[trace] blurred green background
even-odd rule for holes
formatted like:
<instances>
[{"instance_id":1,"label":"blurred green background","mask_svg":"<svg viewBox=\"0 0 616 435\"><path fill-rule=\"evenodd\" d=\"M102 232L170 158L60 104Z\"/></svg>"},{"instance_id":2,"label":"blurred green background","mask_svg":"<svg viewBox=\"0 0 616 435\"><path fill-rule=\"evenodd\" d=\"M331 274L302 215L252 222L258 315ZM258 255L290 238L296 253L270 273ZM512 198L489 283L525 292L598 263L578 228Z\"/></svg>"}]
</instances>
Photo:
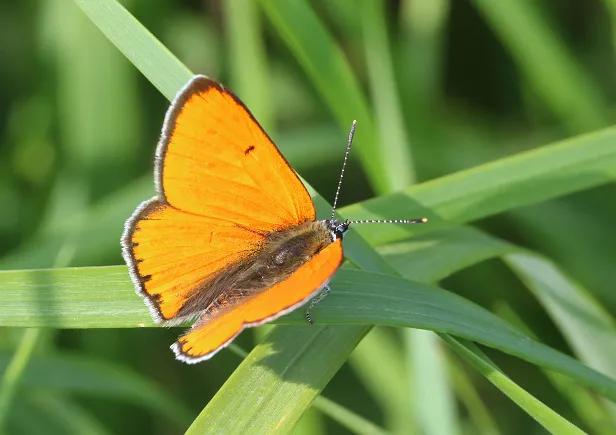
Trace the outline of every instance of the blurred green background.
<instances>
[{"instance_id":1,"label":"blurred green background","mask_svg":"<svg viewBox=\"0 0 616 435\"><path fill-rule=\"evenodd\" d=\"M371 178L357 152L352 156L339 203L348 204L610 125L613 117L616 2L459 0L340 1L314 0L309 5L344 52L361 88L378 114L374 122L385 132L380 141L409 143L404 156L394 155L390 184ZM153 87L72 2L0 2L0 269L17 269L122 264L119 242L123 222L137 204L153 194L152 167L154 150L168 101ZM80 433L159 434L182 433L241 361L228 350L195 367L177 363L168 349L180 330L147 328L114 330L40 330L29 373L12 405L6 433ZM294 167L325 199L333 199L347 134L313 84L307 67L290 48L271 9L264 13L259 2L227 1L128 0L121 2L191 70L220 80L242 97ZM477 226L501 238L549 256L596 297L610 313L616 312L614 283L615 186L611 184L476 222ZM372 332L324 391L327 397L383 427L400 431L392 420L399 397L379 398L378 371L396 370L410 358L402 355L403 332L379 327ZM569 353L561 333L515 275L498 260L485 261L446 278L441 285L510 319L513 311L546 344ZM546 433L543 428L482 378L443 349L452 384L472 383L457 390L456 423L460 433ZM571 405L537 367L493 351L489 355L524 388L570 420L581 425ZM352 433L335 421L310 409L295 433ZM0 328L3 369L23 336L23 330ZM380 346L372 341L400 344L392 360L373 354ZM466 407L475 400L487 414L482 429ZM244 333L236 342L248 350L258 334ZM478 395L475 399L462 398L460 391ZM361 119L356 136L363 135Z\"/></svg>"}]
</instances>

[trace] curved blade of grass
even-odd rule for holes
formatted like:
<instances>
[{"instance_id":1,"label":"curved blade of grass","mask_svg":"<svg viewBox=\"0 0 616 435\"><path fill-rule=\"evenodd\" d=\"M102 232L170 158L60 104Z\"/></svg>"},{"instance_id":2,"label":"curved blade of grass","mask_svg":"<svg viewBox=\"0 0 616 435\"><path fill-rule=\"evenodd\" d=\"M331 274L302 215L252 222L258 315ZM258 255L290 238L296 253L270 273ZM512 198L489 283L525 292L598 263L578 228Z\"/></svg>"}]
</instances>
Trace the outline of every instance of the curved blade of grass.
<instances>
[{"instance_id":1,"label":"curved blade of grass","mask_svg":"<svg viewBox=\"0 0 616 435\"><path fill-rule=\"evenodd\" d=\"M578 385L570 378L551 371L543 370L545 375L560 394L567 399L575 411L577 416L591 429L593 434L610 435L616 430L616 424L607 411L605 406L598 402L600 398L585 388ZM497 313L502 317L519 328L532 338L536 337L523 322L519 316L506 303L499 303L496 308ZM607 405L614 405L610 401Z\"/></svg>"},{"instance_id":2,"label":"curved blade of grass","mask_svg":"<svg viewBox=\"0 0 616 435\"><path fill-rule=\"evenodd\" d=\"M38 340L41 331L37 329L26 329L23 334L14 355L6 365L5 369L1 371L2 375L0 386L0 428L5 427L5 422L7 418L19 385L22 381L23 373L26 369Z\"/></svg>"},{"instance_id":3,"label":"curved blade of grass","mask_svg":"<svg viewBox=\"0 0 616 435\"><path fill-rule=\"evenodd\" d=\"M458 362L451 357L448 362L448 372L456 391L457 397L465 407L470 418L473 422L477 433L488 435L499 435L501 434L495 418L490 413L490 406L483 400L479 390L474 384L472 380Z\"/></svg>"},{"instance_id":4,"label":"curved blade of grass","mask_svg":"<svg viewBox=\"0 0 616 435\"><path fill-rule=\"evenodd\" d=\"M448 292L391 276L345 268L339 271L332 282L333 291L327 303L315 309L315 317L319 323L353 324L377 324L410 327L449 333L479 342L535 363L567 374L597 389L612 399L616 399L616 381L591 370L550 348L533 341L487 311L469 301ZM132 285L124 267L103 267L97 268L63 269L34 271L0 272L0 294L5 306L1 320L3 326L25 326L33 323L37 326L72 327L112 327L152 325L148 312L137 297L132 295ZM301 323L306 322L298 310L277 323Z\"/></svg>"},{"instance_id":5,"label":"curved blade of grass","mask_svg":"<svg viewBox=\"0 0 616 435\"><path fill-rule=\"evenodd\" d=\"M79 435L111 435L112 433L99 421L85 409L69 399L58 394L50 394L42 392L28 395L28 402L57 422L58 427L62 428L62 434L68 435L72 434Z\"/></svg>"},{"instance_id":6,"label":"curved blade of grass","mask_svg":"<svg viewBox=\"0 0 616 435\"><path fill-rule=\"evenodd\" d=\"M362 20L364 46L371 93L380 141L371 145L377 147L384 156L380 170L387 177L388 193L393 191L400 190L414 183L416 177L409 142L405 128L393 70L393 65L387 35L384 1L380 0L360 2L358 7ZM370 179L375 174L369 173Z\"/></svg>"},{"instance_id":7,"label":"curved blade of grass","mask_svg":"<svg viewBox=\"0 0 616 435\"><path fill-rule=\"evenodd\" d=\"M411 341L412 346L407 345L407 359L414 382L413 394L414 398L414 409L418 417L418 424L421 433L428 435L450 434L455 435L460 433L458 420L457 409L450 381L446 373L446 360L448 356L443 350L437 336L433 332L417 329L410 329L405 332L404 341Z\"/></svg>"},{"instance_id":8,"label":"curved blade of grass","mask_svg":"<svg viewBox=\"0 0 616 435\"><path fill-rule=\"evenodd\" d=\"M607 105L600 90L567 49L554 30L554 25L547 22L541 13L541 6L536 2L513 0L475 0L476 5L492 28L505 44L528 79L533 89L546 103L572 133L584 132L607 125L605 114Z\"/></svg>"},{"instance_id":9,"label":"curved blade of grass","mask_svg":"<svg viewBox=\"0 0 616 435\"><path fill-rule=\"evenodd\" d=\"M357 327L344 326L340 327L314 325L274 328L261 345L257 346L242 363L190 427L186 434L202 434L206 428L209 433L289 433L314 398L327 383L345 361L346 354L352 350L364 335L357 333ZM243 417L230 419L226 412L218 412L222 409L233 410L234 414ZM310 365L296 364L297 359L310 359ZM349 329L356 341L349 340L348 334L344 334L345 329ZM363 334L368 331L369 327L362 327ZM318 340L319 346L313 346ZM277 388L268 388L273 384Z\"/></svg>"},{"instance_id":10,"label":"curved blade of grass","mask_svg":"<svg viewBox=\"0 0 616 435\"><path fill-rule=\"evenodd\" d=\"M562 417L521 388L499 370L497 366L488 359L475 344L462 340L458 340L452 337L446 336L441 337L458 353L468 361L492 383L523 409L549 431L552 433L572 435L584 434L586 433Z\"/></svg>"},{"instance_id":11,"label":"curved blade of grass","mask_svg":"<svg viewBox=\"0 0 616 435\"><path fill-rule=\"evenodd\" d=\"M616 0L604 0L603 2L608 11L610 15L611 21L612 41L613 49L616 50Z\"/></svg>"},{"instance_id":12,"label":"curved blade of grass","mask_svg":"<svg viewBox=\"0 0 616 435\"><path fill-rule=\"evenodd\" d=\"M358 121L358 133L354 141L354 146L376 191L383 193L393 188L387 176L381 171L395 155L386 155L378 146L378 135L367 103L355 76L350 67L343 53L307 2L300 0L290 2L285 0L265 0L260 3L268 18L300 63L315 87L334 115L342 131L347 131L354 119Z\"/></svg>"},{"instance_id":13,"label":"curved blade of grass","mask_svg":"<svg viewBox=\"0 0 616 435\"><path fill-rule=\"evenodd\" d=\"M85 394L100 397L109 397L134 403L148 409L153 413L164 416L182 426L191 421L193 413L188 409L176 398L171 397L147 379L124 367L114 364L83 356L57 355L39 355L30 362L23 374L23 389L43 389ZM9 357L5 354L0 354L0 372L4 371L9 362Z\"/></svg>"},{"instance_id":14,"label":"curved blade of grass","mask_svg":"<svg viewBox=\"0 0 616 435\"><path fill-rule=\"evenodd\" d=\"M587 291L565 275L559 268L546 258L521 249L480 232L471 228L455 228L421 235L408 242L401 242L378 249L402 276L415 277L423 267L421 259L429 257L434 259L435 268L431 277L436 281L477 262L490 258L502 257L505 262L527 285L552 318L578 357L591 367L614 378L613 362L616 345L616 326L613 318ZM595 420L587 422L589 425L596 424Z\"/></svg>"},{"instance_id":15,"label":"curved blade of grass","mask_svg":"<svg viewBox=\"0 0 616 435\"><path fill-rule=\"evenodd\" d=\"M545 308L580 359L595 369L616 379L616 368L613 363L616 359L616 323L609 313L584 289L550 262L537 255L519 253L505 256L504 261L521 279Z\"/></svg>"},{"instance_id":16,"label":"curved blade of grass","mask_svg":"<svg viewBox=\"0 0 616 435\"><path fill-rule=\"evenodd\" d=\"M350 430L355 434L362 435L386 435L389 433L384 429L365 419L357 414L351 412L347 409L328 399L323 396L319 396L319 400L315 400L313 403L313 407L319 410Z\"/></svg>"},{"instance_id":17,"label":"curved blade of grass","mask_svg":"<svg viewBox=\"0 0 616 435\"><path fill-rule=\"evenodd\" d=\"M19 397L15 409L11 414L9 423L9 431L0 434L57 435L109 435L108 431L85 410L61 395L52 395L41 392L38 392Z\"/></svg>"},{"instance_id":18,"label":"curved blade of grass","mask_svg":"<svg viewBox=\"0 0 616 435\"><path fill-rule=\"evenodd\" d=\"M270 95L264 41L260 34L261 30L258 4L251 0L231 0L223 3L227 30L228 46L230 50L231 69L231 85L235 92L251 110L255 117L271 137L273 133L272 99Z\"/></svg>"},{"instance_id":19,"label":"curved blade of grass","mask_svg":"<svg viewBox=\"0 0 616 435\"><path fill-rule=\"evenodd\" d=\"M558 261L560 268L591 290L593 294L609 308L616 309L616 294L613 290L614 264L614 246L616 246L616 234L613 230L614 213L611 201L604 199L616 196L616 183L592 190L588 195L576 195L508 212L507 218L513 230L524 240L528 241L531 247L540 247L542 254Z\"/></svg>"},{"instance_id":20,"label":"curved blade of grass","mask_svg":"<svg viewBox=\"0 0 616 435\"><path fill-rule=\"evenodd\" d=\"M442 279L457 271L489 258L502 257L505 263L518 275L548 312L578 357L594 369L616 378L616 371L612 362L616 360L616 323L611 315L582 287L566 275L548 259L500 240L474 229L468 228L448 229L420 235L409 241L384 246L378 250L398 272L402 276L409 278L425 275L425 259L429 258L434 264L429 277L433 282Z\"/></svg>"},{"instance_id":21,"label":"curved blade of grass","mask_svg":"<svg viewBox=\"0 0 616 435\"><path fill-rule=\"evenodd\" d=\"M384 2L380 0L363 2L359 4L370 89L383 152L390 157L381 168L381 172L389 176L391 190L399 190L415 182L416 176L398 91L394 74L386 24ZM432 332L411 329L403 330L407 370L411 376L411 380L403 395L415 396L410 401L413 407L404 410L382 401L382 406L392 409L391 413L400 412L400 415L393 415L394 431L404 433L409 431L409 413L415 417L416 428L426 435L447 433L453 435L457 433L457 413L455 403L445 369L445 359L447 355L442 352L441 345ZM377 354L369 352L368 357L378 359ZM421 87L427 83L416 83Z\"/></svg>"},{"instance_id":22,"label":"curved blade of grass","mask_svg":"<svg viewBox=\"0 0 616 435\"><path fill-rule=\"evenodd\" d=\"M400 17L401 33L398 43L396 60L400 74L399 77L405 77L399 83L403 99L412 110L413 115L426 109L427 105L433 104L439 97L442 91L442 86L445 31L451 5L451 0L433 0L429 2L423 2L411 0L402 0L400 8Z\"/></svg>"},{"instance_id":23,"label":"curved blade of grass","mask_svg":"<svg viewBox=\"0 0 616 435\"><path fill-rule=\"evenodd\" d=\"M105 35L144 75L166 98L171 100L191 77L192 73L163 45L122 6L117 1L109 0L104 1L82 0L73 0Z\"/></svg>"},{"instance_id":24,"label":"curved blade of grass","mask_svg":"<svg viewBox=\"0 0 616 435\"><path fill-rule=\"evenodd\" d=\"M392 433L413 433L417 432L413 417L409 411L412 407L408 390L414 391L416 385L408 379L408 373L405 367L403 352L399 342L383 328L377 327L371 330L351 354L348 362L369 392L381 406L385 414L386 426L400 429L393 429ZM466 407L469 415L475 423L480 433L496 435L499 433L497 426L468 376L456 365L456 361L450 359L448 364L449 370L449 376L452 380L458 397ZM387 370L382 370L383 366L387 366Z\"/></svg>"},{"instance_id":25,"label":"curved blade of grass","mask_svg":"<svg viewBox=\"0 0 616 435\"><path fill-rule=\"evenodd\" d=\"M542 147L411 187L401 192L376 198L340 209L340 214L351 219L374 219L392 217L397 218L427 216L430 221L428 225L359 225L354 227L370 244L381 244L438 228L467 222L484 217L613 181L616 177L616 128L609 128Z\"/></svg>"},{"instance_id":26,"label":"curved blade of grass","mask_svg":"<svg viewBox=\"0 0 616 435\"><path fill-rule=\"evenodd\" d=\"M400 344L385 328L376 327L372 329L350 355L348 362L364 386L380 407L384 415L385 425L393 433L416 432L416 416L412 414L413 405L411 401L413 397L409 393L413 387L409 378ZM381 368L387 366L387 371Z\"/></svg>"},{"instance_id":27,"label":"curved blade of grass","mask_svg":"<svg viewBox=\"0 0 616 435\"><path fill-rule=\"evenodd\" d=\"M435 283L459 271L485 260L499 257L506 254L519 251L515 246L505 241L495 238L472 227L456 227L439 229L431 232L417 235L410 239L378 246L377 250L401 276L422 282Z\"/></svg>"}]
</instances>

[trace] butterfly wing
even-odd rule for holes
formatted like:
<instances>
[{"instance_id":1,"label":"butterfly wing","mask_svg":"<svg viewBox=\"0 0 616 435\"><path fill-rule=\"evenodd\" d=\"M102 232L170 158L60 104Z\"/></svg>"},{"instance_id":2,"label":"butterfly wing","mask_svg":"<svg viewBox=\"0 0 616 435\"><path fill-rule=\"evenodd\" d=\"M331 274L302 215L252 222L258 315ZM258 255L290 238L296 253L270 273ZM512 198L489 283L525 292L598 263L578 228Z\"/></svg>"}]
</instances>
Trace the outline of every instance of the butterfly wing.
<instances>
[{"instance_id":1,"label":"butterfly wing","mask_svg":"<svg viewBox=\"0 0 616 435\"><path fill-rule=\"evenodd\" d=\"M340 238L321 251L287 278L274 286L234 305L227 306L206 315L194 325L188 333L184 335L172 346L177 358L188 363L196 363L212 357L216 352L230 343L244 328L259 325L279 317L289 312L310 299L325 285L340 265L343 259L343 250Z\"/></svg>"},{"instance_id":2,"label":"butterfly wing","mask_svg":"<svg viewBox=\"0 0 616 435\"><path fill-rule=\"evenodd\" d=\"M183 211L228 221L257 230L269 232L275 229L299 224L307 220L314 220L316 215L313 203L304 186L270 139L240 100L218 83L202 76L196 76L177 97L166 117L162 141L157 152L157 177L159 190L167 203Z\"/></svg>"},{"instance_id":3,"label":"butterfly wing","mask_svg":"<svg viewBox=\"0 0 616 435\"><path fill-rule=\"evenodd\" d=\"M233 223L187 213L170 206L157 199L153 199L142 204L128 222L124 239L124 254L139 294L143 297L150 309L153 318L157 321L169 321L177 317L185 303L196 292L202 292L205 306L219 295L212 293L207 285L209 276L214 276L230 264L242 261L254 251L262 240L263 236L241 227L236 227ZM174 321L179 322L195 313L189 313Z\"/></svg>"},{"instance_id":4,"label":"butterfly wing","mask_svg":"<svg viewBox=\"0 0 616 435\"><path fill-rule=\"evenodd\" d=\"M150 308L156 321L183 320L200 312L182 312L185 302L197 292L204 292L202 305L215 299L217 295L207 293L209 280L232 265L242 261L256 251L267 233L316 219L314 205L304 186L264 131L238 98L218 83L203 76L195 76L178 95L168 111L157 151L155 178L158 196L142 204L126 223L122 241L123 253L138 291Z\"/></svg>"}]
</instances>

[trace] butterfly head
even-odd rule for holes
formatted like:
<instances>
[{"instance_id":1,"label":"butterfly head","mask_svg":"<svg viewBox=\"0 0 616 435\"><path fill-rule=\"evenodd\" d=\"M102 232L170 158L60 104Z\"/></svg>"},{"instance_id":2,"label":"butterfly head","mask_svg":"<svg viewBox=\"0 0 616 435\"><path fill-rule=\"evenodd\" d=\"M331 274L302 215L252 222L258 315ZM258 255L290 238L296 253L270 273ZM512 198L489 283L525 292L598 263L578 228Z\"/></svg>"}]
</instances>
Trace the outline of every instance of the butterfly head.
<instances>
[{"instance_id":1,"label":"butterfly head","mask_svg":"<svg viewBox=\"0 0 616 435\"><path fill-rule=\"evenodd\" d=\"M371 219L367 220L349 220L341 221L334 218L345 170L356 128L356 121L353 121L349 135L341 172L336 192L334 198L331 217L328 220L324 221L333 241L338 239L342 239L351 224L362 223L385 223L408 224L423 223L427 222L427 218L403 219L397 219L375 220Z\"/></svg>"},{"instance_id":2,"label":"butterfly head","mask_svg":"<svg viewBox=\"0 0 616 435\"><path fill-rule=\"evenodd\" d=\"M342 239L347 230L348 230L351 223L348 219L344 221L339 220L331 218L326 221L326 225L332 237L333 241L338 239Z\"/></svg>"}]
</instances>

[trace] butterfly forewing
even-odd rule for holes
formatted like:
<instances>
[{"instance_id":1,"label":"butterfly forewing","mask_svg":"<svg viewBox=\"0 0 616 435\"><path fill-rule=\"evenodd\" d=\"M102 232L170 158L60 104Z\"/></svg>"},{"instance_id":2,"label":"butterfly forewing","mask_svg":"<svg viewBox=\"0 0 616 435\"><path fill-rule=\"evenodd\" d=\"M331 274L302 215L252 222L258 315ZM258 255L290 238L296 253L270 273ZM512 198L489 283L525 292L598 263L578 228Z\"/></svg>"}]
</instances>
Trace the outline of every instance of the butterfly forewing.
<instances>
[{"instance_id":1,"label":"butterfly forewing","mask_svg":"<svg viewBox=\"0 0 616 435\"><path fill-rule=\"evenodd\" d=\"M178 97L168 114L158 152L158 178L165 200L173 206L187 212L227 220L252 229L266 232L316 219L314 205L304 186L272 142L240 100L218 83L203 77L196 77Z\"/></svg>"}]
</instances>

